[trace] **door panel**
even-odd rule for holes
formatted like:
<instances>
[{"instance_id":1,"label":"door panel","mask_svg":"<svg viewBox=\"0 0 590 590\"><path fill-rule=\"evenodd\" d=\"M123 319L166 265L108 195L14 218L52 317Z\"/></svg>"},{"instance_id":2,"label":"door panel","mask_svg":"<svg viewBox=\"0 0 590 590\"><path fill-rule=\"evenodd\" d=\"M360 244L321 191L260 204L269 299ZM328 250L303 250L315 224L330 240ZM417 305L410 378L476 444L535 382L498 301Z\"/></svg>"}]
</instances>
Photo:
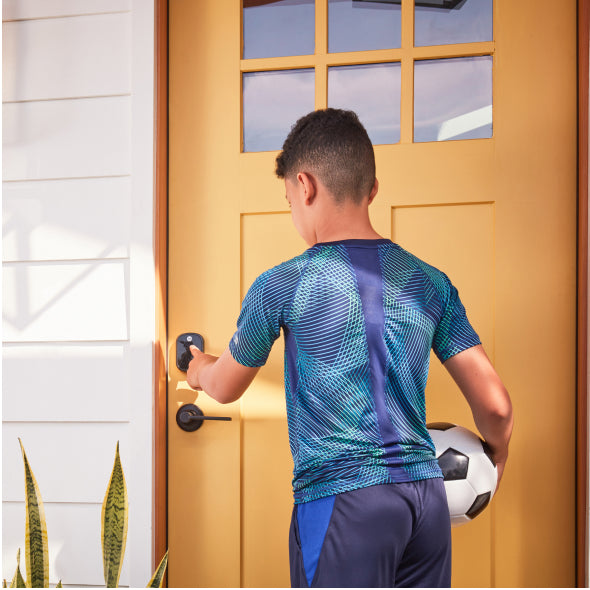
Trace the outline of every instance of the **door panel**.
<instances>
[{"instance_id":1,"label":"door panel","mask_svg":"<svg viewBox=\"0 0 590 590\"><path fill-rule=\"evenodd\" d=\"M170 351L178 334L192 330L204 334L207 352L221 354L233 333L242 298L255 277L266 269L306 249L292 226L282 183L273 176L275 152L241 152L241 73L294 68L315 68L315 107L328 105L328 66L401 61L399 143L375 146L380 191L370 210L376 230L448 273L457 286L472 321L512 396L516 421L510 460L499 495L476 521L453 530L453 586L571 586L574 582L574 516L576 137L576 2L566 0L557 11L549 0L494 1L494 41L413 48L413 1L402 0L401 49L327 54L328 0L316 0L316 55L240 60L241 1L237 0L170 1L170 113L169 316ZM291 507L292 464L288 446L282 378L283 344L279 341L252 386L240 401L224 407L188 387L183 374L171 366L169 376L169 506L170 586L278 587L289 585L287 536ZM413 143L414 60L467 56L490 55L493 60L493 138ZM469 408L440 363L433 356L427 390L428 420L450 420L474 429ZM176 426L175 413L182 404L196 402L207 415L231 415L232 422L206 422L198 432L185 433Z\"/></svg>"},{"instance_id":2,"label":"door panel","mask_svg":"<svg viewBox=\"0 0 590 590\"><path fill-rule=\"evenodd\" d=\"M289 450L284 390L282 386L284 345L281 339L275 343L267 362L256 377L256 387L251 387L241 402L243 428L242 451L243 560L242 567L242 584L246 587L282 587L289 586L287 535L292 507L292 499L289 490L293 472L293 464ZM242 272L241 295L245 296L248 288L259 274L304 250L306 246L295 230L288 212L270 213L246 213L241 216L241 232ZM282 206L283 195L274 188L275 201Z\"/></svg>"}]
</instances>

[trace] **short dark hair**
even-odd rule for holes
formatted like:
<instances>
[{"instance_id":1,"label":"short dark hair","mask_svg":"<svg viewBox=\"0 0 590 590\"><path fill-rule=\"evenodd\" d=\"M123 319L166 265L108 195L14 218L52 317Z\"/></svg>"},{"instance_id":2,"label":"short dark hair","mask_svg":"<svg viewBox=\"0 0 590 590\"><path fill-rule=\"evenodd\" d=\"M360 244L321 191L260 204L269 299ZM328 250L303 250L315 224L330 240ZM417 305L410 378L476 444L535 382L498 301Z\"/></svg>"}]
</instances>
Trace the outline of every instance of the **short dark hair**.
<instances>
[{"instance_id":1,"label":"short dark hair","mask_svg":"<svg viewBox=\"0 0 590 590\"><path fill-rule=\"evenodd\" d=\"M350 198L358 204L370 193L375 181L375 158L371 139L354 111L329 108L314 111L300 118L293 126L283 145L282 150L276 158L276 176L291 179L299 172L308 172L315 175L326 187L338 203Z\"/></svg>"}]
</instances>

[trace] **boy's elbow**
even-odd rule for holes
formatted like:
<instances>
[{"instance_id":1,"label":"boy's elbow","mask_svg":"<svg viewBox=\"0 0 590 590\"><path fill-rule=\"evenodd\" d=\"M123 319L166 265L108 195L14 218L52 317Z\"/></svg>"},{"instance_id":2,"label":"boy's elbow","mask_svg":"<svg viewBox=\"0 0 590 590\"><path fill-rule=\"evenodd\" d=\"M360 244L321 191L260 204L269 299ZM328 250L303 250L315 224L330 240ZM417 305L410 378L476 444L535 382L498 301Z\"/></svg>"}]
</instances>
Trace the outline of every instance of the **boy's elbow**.
<instances>
[{"instance_id":1,"label":"boy's elbow","mask_svg":"<svg viewBox=\"0 0 590 590\"><path fill-rule=\"evenodd\" d=\"M503 395L498 399L494 405L493 410L493 415L500 420L505 421L509 421L512 419L513 411L512 404L509 396L506 390L503 388Z\"/></svg>"},{"instance_id":2,"label":"boy's elbow","mask_svg":"<svg viewBox=\"0 0 590 590\"><path fill-rule=\"evenodd\" d=\"M248 367L241 365L235 361L228 348L204 376L203 388L206 393L221 404L228 404L236 401L243 395L254 378L260 367Z\"/></svg>"},{"instance_id":3,"label":"boy's elbow","mask_svg":"<svg viewBox=\"0 0 590 590\"><path fill-rule=\"evenodd\" d=\"M513 422L513 409L510 397L506 389L502 385L493 397L493 403L488 408L488 414L490 419L498 425L511 426Z\"/></svg>"},{"instance_id":4,"label":"boy's elbow","mask_svg":"<svg viewBox=\"0 0 590 590\"><path fill-rule=\"evenodd\" d=\"M224 404L228 404L232 403L236 401L241 397L242 393L230 392L221 392L215 398L219 403Z\"/></svg>"},{"instance_id":5,"label":"boy's elbow","mask_svg":"<svg viewBox=\"0 0 590 590\"><path fill-rule=\"evenodd\" d=\"M212 386L204 390L207 394L220 404L228 404L232 403L236 401L242 396L244 392L230 387L225 386L222 384L216 386Z\"/></svg>"}]
</instances>

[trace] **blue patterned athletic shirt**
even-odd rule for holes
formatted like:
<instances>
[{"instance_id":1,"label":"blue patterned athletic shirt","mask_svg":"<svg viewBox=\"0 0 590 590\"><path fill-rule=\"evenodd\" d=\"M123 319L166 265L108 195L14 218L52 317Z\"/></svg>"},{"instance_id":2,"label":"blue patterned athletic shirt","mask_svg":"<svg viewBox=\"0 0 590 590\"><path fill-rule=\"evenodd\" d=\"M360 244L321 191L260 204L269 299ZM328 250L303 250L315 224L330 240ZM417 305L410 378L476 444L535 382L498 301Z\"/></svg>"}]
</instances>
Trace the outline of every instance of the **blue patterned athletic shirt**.
<instances>
[{"instance_id":1,"label":"blue patterned athletic shirt","mask_svg":"<svg viewBox=\"0 0 590 590\"><path fill-rule=\"evenodd\" d=\"M442 362L465 349L479 344L480 340L468 321L457 291L444 273L425 263L387 239L318 243L300 255L269 270L258 277L247 293L229 348L235 360L245 366L256 367L264 365L274 342L283 330L285 341L285 385L290 446L294 462L293 492L296 504L376 484L414 481L442 476L425 423L425 391L431 347Z\"/></svg>"}]
</instances>

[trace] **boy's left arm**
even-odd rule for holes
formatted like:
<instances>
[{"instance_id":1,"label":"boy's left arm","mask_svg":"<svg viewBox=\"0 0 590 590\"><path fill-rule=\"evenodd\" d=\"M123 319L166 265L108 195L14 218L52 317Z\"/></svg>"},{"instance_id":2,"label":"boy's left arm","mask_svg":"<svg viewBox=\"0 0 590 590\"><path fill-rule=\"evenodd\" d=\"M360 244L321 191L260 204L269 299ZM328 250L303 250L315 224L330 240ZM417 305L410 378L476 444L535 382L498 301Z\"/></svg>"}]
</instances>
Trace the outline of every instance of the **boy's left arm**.
<instances>
[{"instance_id":1,"label":"boy's left arm","mask_svg":"<svg viewBox=\"0 0 590 590\"><path fill-rule=\"evenodd\" d=\"M508 448L513 426L513 414L511 401L507 391L486 353L481 345L477 345L461 352L445 361L444 365L464 395L471 409L477 428L491 448L498 470L498 484L502 476L508 455Z\"/></svg>"},{"instance_id":2,"label":"boy's left arm","mask_svg":"<svg viewBox=\"0 0 590 590\"><path fill-rule=\"evenodd\" d=\"M187 382L194 389L201 389L215 400L224 404L238 400L246 390L258 372L261 367L249 367L242 365L235 360L228 347L219 358L202 352L196 347L192 345L190 349L193 356L187 371Z\"/></svg>"}]
</instances>

